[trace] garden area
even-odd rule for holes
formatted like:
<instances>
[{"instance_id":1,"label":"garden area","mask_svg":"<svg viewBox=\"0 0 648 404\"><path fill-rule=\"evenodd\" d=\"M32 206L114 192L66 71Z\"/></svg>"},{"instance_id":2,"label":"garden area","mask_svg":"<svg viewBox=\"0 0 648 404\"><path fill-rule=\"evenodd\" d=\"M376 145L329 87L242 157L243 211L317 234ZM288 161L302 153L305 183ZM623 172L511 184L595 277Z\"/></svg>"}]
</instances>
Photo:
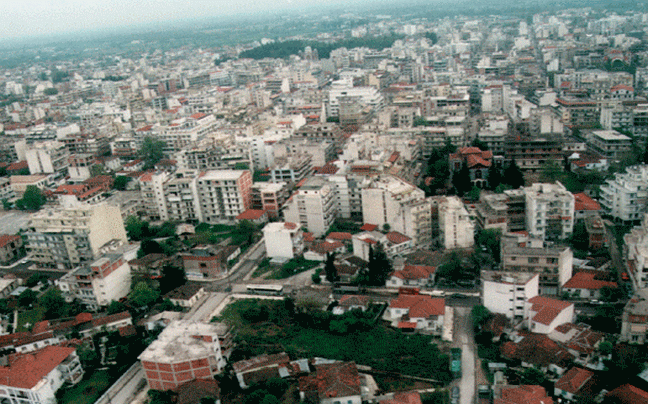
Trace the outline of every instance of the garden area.
<instances>
[{"instance_id":1,"label":"garden area","mask_svg":"<svg viewBox=\"0 0 648 404\"><path fill-rule=\"evenodd\" d=\"M216 321L223 321L237 328L237 346L230 360L235 361L252 357L265 353L286 352L293 358L321 357L346 361L354 361L358 364L368 366L380 371L431 379L436 384L444 385L452 380L448 358L433 341L433 337L419 334L407 335L376 322L374 313L355 311L339 316L323 311L307 302L294 303L291 298L281 301L261 301L253 299L238 300L228 306Z\"/></svg>"},{"instance_id":2,"label":"garden area","mask_svg":"<svg viewBox=\"0 0 648 404\"><path fill-rule=\"evenodd\" d=\"M274 264L267 258L261 261L251 277L257 278L263 276L267 279L285 279L292 276L309 270L321 264L322 262L307 260L302 257L295 257L282 265Z\"/></svg>"},{"instance_id":3,"label":"garden area","mask_svg":"<svg viewBox=\"0 0 648 404\"><path fill-rule=\"evenodd\" d=\"M70 404L93 404L114 381L108 370L96 370L94 371L86 372L82 381L78 383L78 384L67 389L60 389L57 393L57 400L59 403Z\"/></svg>"}]
</instances>

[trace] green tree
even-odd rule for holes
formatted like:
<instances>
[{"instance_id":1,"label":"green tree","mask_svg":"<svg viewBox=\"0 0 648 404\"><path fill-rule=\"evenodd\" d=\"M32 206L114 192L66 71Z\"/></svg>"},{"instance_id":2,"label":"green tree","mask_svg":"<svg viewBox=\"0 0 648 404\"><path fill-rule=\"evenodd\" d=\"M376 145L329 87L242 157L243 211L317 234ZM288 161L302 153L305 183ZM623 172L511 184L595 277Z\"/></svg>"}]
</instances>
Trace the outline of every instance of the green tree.
<instances>
[{"instance_id":1,"label":"green tree","mask_svg":"<svg viewBox=\"0 0 648 404\"><path fill-rule=\"evenodd\" d=\"M476 138L472 141L471 146L476 147L483 151L487 151L488 149L488 147L486 143L477 138Z\"/></svg>"},{"instance_id":2,"label":"green tree","mask_svg":"<svg viewBox=\"0 0 648 404\"><path fill-rule=\"evenodd\" d=\"M453 185L455 188L457 195L463 197L466 193L470 191L472 187L472 183L470 177L470 172L467 163L464 161L460 170L456 171L453 176L452 181Z\"/></svg>"},{"instance_id":3,"label":"green tree","mask_svg":"<svg viewBox=\"0 0 648 404\"><path fill-rule=\"evenodd\" d=\"M467 199L471 201L475 202L479 201L481 193L481 189L477 186L473 186L471 190L466 195Z\"/></svg>"},{"instance_id":4,"label":"green tree","mask_svg":"<svg viewBox=\"0 0 648 404\"><path fill-rule=\"evenodd\" d=\"M116 176L116 177L113 184L113 188L117 190L123 191L126 190L127 185L132 179L131 177L125 176Z\"/></svg>"},{"instance_id":5,"label":"green tree","mask_svg":"<svg viewBox=\"0 0 648 404\"><path fill-rule=\"evenodd\" d=\"M477 305L472 307L471 313L473 325L473 329L477 330L481 328L491 316L490 312L485 306L481 305Z\"/></svg>"},{"instance_id":6,"label":"green tree","mask_svg":"<svg viewBox=\"0 0 648 404\"><path fill-rule=\"evenodd\" d=\"M541 385L546 382L546 378L544 373L540 370L534 367L532 367L524 370L520 376L523 384L532 385Z\"/></svg>"},{"instance_id":7,"label":"green tree","mask_svg":"<svg viewBox=\"0 0 648 404\"><path fill-rule=\"evenodd\" d=\"M125 229L129 238L134 241L139 241L149 236L150 233L149 228L149 223L143 220L136 216L129 216L126 220Z\"/></svg>"},{"instance_id":8,"label":"green tree","mask_svg":"<svg viewBox=\"0 0 648 404\"><path fill-rule=\"evenodd\" d=\"M494 190L502 183L502 176L501 167L494 163L492 163L488 170L487 178L488 180L488 185L489 189Z\"/></svg>"},{"instance_id":9,"label":"green tree","mask_svg":"<svg viewBox=\"0 0 648 404\"><path fill-rule=\"evenodd\" d=\"M574 249L581 250L589 250L589 237L586 228L586 226L583 220L578 220L575 224L573 230L570 240L570 242Z\"/></svg>"},{"instance_id":10,"label":"green tree","mask_svg":"<svg viewBox=\"0 0 648 404\"><path fill-rule=\"evenodd\" d=\"M38 210L45 204L46 200L41 190L37 187L33 185L28 185L22 198L17 201L16 205L18 209L25 210Z\"/></svg>"},{"instance_id":11,"label":"green tree","mask_svg":"<svg viewBox=\"0 0 648 404\"><path fill-rule=\"evenodd\" d=\"M339 279L338 273L334 263L335 257L335 253L327 254L326 262L324 269L326 276L326 280L331 283L337 282Z\"/></svg>"},{"instance_id":12,"label":"green tree","mask_svg":"<svg viewBox=\"0 0 648 404\"><path fill-rule=\"evenodd\" d=\"M142 257L150 254L164 254L164 250L160 244L156 241L152 239L143 239L140 244L140 249L138 252L138 256L141 254Z\"/></svg>"},{"instance_id":13,"label":"green tree","mask_svg":"<svg viewBox=\"0 0 648 404\"><path fill-rule=\"evenodd\" d=\"M94 349L90 349L86 347L83 347L76 350L80 361L84 368L85 369L90 369L94 368L98 365L99 361L99 357Z\"/></svg>"},{"instance_id":14,"label":"green tree","mask_svg":"<svg viewBox=\"0 0 648 404\"><path fill-rule=\"evenodd\" d=\"M370 248L369 256L369 260L367 268L368 279L369 285L376 286L384 286L389 276L393 271L392 265L381 245L378 243L376 248Z\"/></svg>"},{"instance_id":15,"label":"green tree","mask_svg":"<svg viewBox=\"0 0 648 404\"><path fill-rule=\"evenodd\" d=\"M112 300L114 301L111 301L107 308L107 314L111 315L123 312L127 310L127 307L122 303L118 301Z\"/></svg>"},{"instance_id":16,"label":"green tree","mask_svg":"<svg viewBox=\"0 0 648 404\"><path fill-rule=\"evenodd\" d=\"M554 161L550 160L544 164L541 170L541 174L540 179L545 182L550 182L552 183L560 179L563 173L561 166Z\"/></svg>"},{"instance_id":17,"label":"green tree","mask_svg":"<svg viewBox=\"0 0 648 404\"><path fill-rule=\"evenodd\" d=\"M504 174L503 183L510 185L514 189L520 188L520 187L524 186L524 177L522 172L513 159L509 166L505 169Z\"/></svg>"},{"instance_id":18,"label":"green tree","mask_svg":"<svg viewBox=\"0 0 648 404\"><path fill-rule=\"evenodd\" d=\"M12 208L12 204L7 198L3 198L1 202L2 202L3 211L4 210L9 210Z\"/></svg>"},{"instance_id":19,"label":"green tree","mask_svg":"<svg viewBox=\"0 0 648 404\"><path fill-rule=\"evenodd\" d=\"M51 87L53 88L46 88L43 92L44 95L49 96L53 96L58 94L58 89Z\"/></svg>"},{"instance_id":20,"label":"green tree","mask_svg":"<svg viewBox=\"0 0 648 404\"><path fill-rule=\"evenodd\" d=\"M103 166L99 164L95 164L90 167L90 173L91 177L93 177L106 174ZM129 178L131 177L127 177L125 178Z\"/></svg>"},{"instance_id":21,"label":"green tree","mask_svg":"<svg viewBox=\"0 0 648 404\"><path fill-rule=\"evenodd\" d=\"M648 164L648 142L647 141L643 153L641 157L641 162L645 164Z\"/></svg>"},{"instance_id":22,"label":"green tree","mask_svg":"<svg viewBox=\"0 0 648 404\"><path fill-rule=\"evenodd\" d=\"M154 167L164 156L164 149L166 146L165 142L157 140L151 137L146 137L143 142L142 146L139 153L140 157L144 160L145 164L145 169L150 169Z\"/></svg>"},{"instance_id":23,"label":"green tree","mask_svg":"<svg viewBox=\"0 0 648 404\"><path fill-rule=\"evenodd\" d=\"M22 307L28 307L32 305L36 300L38 295L37 293L30 289L25 289L18 297L18 304Z\"/></svg>"},{"instance_id":24,"label":"green tree","mask_svg":"<svg viewBox=\"0 0 648 404\"><path fill-rule=\"evenodd\" d=\"M63 296L61 291L57 288L54 287L49 289L39 297L38 302L40 306L46 309L45 317L48 319L54 319L68 316L70 307Z\"/></svg>"},{"instance_id":25,"label":"green tree","mask_svg":"<svg viewBox=\"0 0 648 404\"><path fill-rule=\"evenodd\" d=\"M614 348L612 343L608 341L602 341L599 345L598 349L601 354L604 355L608 355L612 353Z\"/></svg>"},{"instance_id":26,"label":"green tree","mask_svg":"<svg viewBox=\"0 0 648 404\"><path fill-rule=\"evenodd\" d=\"M499 262L500 258L500 254L501 232L499 229L488 229L484 230L479 230L476 235L475 239L475 243L480 246L485 247L492 257L495 262Z\"/></svg>"},{"instance_id":27,"label":"green tree","mask_svg":"<svg viewBox=\"0 0 648 404\"><path fill-rule=\"evenodd\" d=\"M459 255L456 251L453 251L448 258L446 262L439 267L437 271L437 276L445 279L452 282L456 282L464 278L463 267L462 269L461 259Z\"/></svg>"},{"instance_id":28,"label":"green tree","mask_svg":"<svg viewBox=\"0 0 648 404\"><path fill-rule=\"evenodd\" d=\"M147 283L142 281L137 283L133 288L129 296L129 300L135 305L139 307L143 307L148 306L156 301L159 297L159 292L151 288Z\"/></svg>"},{"instance_id":29,"label":"green tree","mask_svg":"<svg viewBox=\"0 0 648 404\"><path fill-rule=\"evenodd\" d=\"M161 294L165 294L174 289L183 285L187 282L186 272L183 268L173 265L168 264L163 266L161 273L162 277L160 280L160 290Z\"/></svg>"},{"instance_id":30,"label":"green tree","mask_svg":"<svg viewBox=\"0 0 648 404\"><path fill-rule=\"evenodd\" d=\"M384 223L382 227L384 232L389 232L391 228L391 225L388 223Z\"/></svg>"}]
</instances>

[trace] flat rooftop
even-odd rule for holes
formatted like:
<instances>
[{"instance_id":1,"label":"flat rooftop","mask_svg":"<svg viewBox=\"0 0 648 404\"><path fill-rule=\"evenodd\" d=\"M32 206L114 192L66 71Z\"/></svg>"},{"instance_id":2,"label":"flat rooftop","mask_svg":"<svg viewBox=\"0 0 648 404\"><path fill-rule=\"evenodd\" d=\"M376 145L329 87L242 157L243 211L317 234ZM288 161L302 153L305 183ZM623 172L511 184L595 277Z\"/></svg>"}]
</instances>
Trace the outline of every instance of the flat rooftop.
<instances>
[{"instance_id":1,"label":"flat rooftop","mask_svg":"<svg viewBox=\"0 0 648 404\"><path fill-rule=\"evenodd\" d=\"M625 136L614 130L598 130L592 132L594 136L595 136L607 141L628 141L632 140L629 137Z\"/></svg>"},{"instance_id":2,"label":"flat rooftop","mask_svg":"<svg viewBox=\"0 0 648 404\"><path fill-rule=\"evenodd\" d=\"M481 276L482 281L487 281L520 285L523 285L527 283L532 279L538 275L537 273L519 272L495 271L482 271Z\"/></svg>"}]
</instances>

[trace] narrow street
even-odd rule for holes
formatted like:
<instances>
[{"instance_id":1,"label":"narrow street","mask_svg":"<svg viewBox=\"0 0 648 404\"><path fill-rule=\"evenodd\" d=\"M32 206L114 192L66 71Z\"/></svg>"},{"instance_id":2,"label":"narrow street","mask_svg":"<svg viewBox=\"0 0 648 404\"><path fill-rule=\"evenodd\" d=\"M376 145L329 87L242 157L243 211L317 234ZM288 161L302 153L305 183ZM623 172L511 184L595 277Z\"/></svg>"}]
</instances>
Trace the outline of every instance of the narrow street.
<instances>
[{"instance_id":1,"label":"narrow street","mask_svg":"<svg viewBox=\"0 0 648 404\"><path fill-rule=\"evenodd\" d=\"M460 404L473 404L475 397L477 385L486 383L486 379L481 368L479 359L476 352L476 345L474 339L474 333L472 328L471 311L471 307L455 307L455 321L454 326L455 332L452 347L462 348L462 378L455 382L460 387Z\"/></svg>"}]
</instances>

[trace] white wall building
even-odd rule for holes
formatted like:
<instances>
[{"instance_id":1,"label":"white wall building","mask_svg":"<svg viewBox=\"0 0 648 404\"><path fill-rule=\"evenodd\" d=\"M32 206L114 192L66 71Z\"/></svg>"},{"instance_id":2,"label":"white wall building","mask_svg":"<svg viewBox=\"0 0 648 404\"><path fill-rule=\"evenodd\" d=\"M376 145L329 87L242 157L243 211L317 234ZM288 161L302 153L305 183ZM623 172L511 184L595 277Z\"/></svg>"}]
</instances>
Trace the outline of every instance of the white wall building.
<instances>
[{"instance_id":1,"label":"white wall building","mask_svg":"<svg viewBox=\"0 0 648 404\"><path fill-rule=\"evenodd\" d=\"M490 312L495 313L503 314L510 318L523 318L525 311L525 307L526 301L538 295L539 291L539 275L532 273L519 273L492 271L482 271L481 277L482 283L482 294L483 304Z\"/></svg>"},{"instance_id":2,"label":"white wall building","mask_svg":"<svg viewBox=\"0 0 648 404\"><path fill-rule=\"evenodd\" d=\"M525 318L527 319L527 325L529 330L535 333L542 334L548 334L554 331L556 327L566 323L571 323L574 319L574 304L560 300L550 298L543 296L535 296L527 301Z\"/></svg>"},{"instance_id":3,"label":"white wall building","mask_svg":"<svg viewBox=\"0 0 648 404\"><path fill-rule=\"evenodd\" d=\"M285 260L291 259L302 253L304 248L303 239L303 232L299 223L285 222L272 222L267 224L263 229L264 241L267 257Z\"/></svg>"},{"instance_id":4,"label":"white wall building","mask_svg":"<svg viewBox=\"0 0 648 404\"><path fill-rule=\"evenodd\" d=\"M311 177L299 188L298 192L287 201L284 216L285 220L289 222L299 223L313 233L316 237L324 234L333 223L337 215L336 206L334 202L334 194L331 186L324 178L316 177Z\"/></svg>"},{"instance_id":5,"label":"white wall building","mask_svg":"<svg viewBox=\"0 0 648 404\"><path fill-rule=\"evenodd\" d=\"M68 163L69 153L64 144L56 141L47 141L45 142L35 143L27 147L25 154L29 168L31 174L49 174L56 173L65 175L70 162Z\"/></svg>"},{"instance_id":6,"label":"white wall building","mask_svg":"<svg viewBox=\"0 0 648 404\"><path fill-rule=\"evenodd\" d=\"M636 165L627 168L625 173L616 173L614 178L606 180L605 184L601 185L600 190L600 203L604 213L622 221L636 221L642 219L648 200L648 165Z\"/></svg>"},{"instance_id":7,"label":"white wall building","mask_svg":"<svg viewBox=\"0 0 648 404\"><path fill-rule=\"evenodd\" d=\"M524 189L526 202L526 216L527 230L530 236L536 238L544 240L563 240L569 237L573 231L575 201L574 197L559 181L554 184L544 183L536 183Z\"/></svg>"},{"instance_id":8,"label":"white wall building","mask_svg":"<svg viewBox=\"0 0 648 404\"><path fill-rule=\"evenodd\" d=\"M469 248L474 245L474 225L462 201L457 196L445 197L434 198L433 203L438 203L438 217L440 241L443 248L448 249Z\"/></svg>"},{"instance_id":9,"label":"white wall building","mask_svg":"<svg viewBox=\"0 0 648 404\"><path fill-rule=\"evenodd\" d=\"M199 201L200 210L199 221L212 224L228 222L233 222L238 215L251 207L251 196L252 176L249 170L215 170L205 172L200 174L197 181L197 190Z\"/></svg>"}]
</instances>

